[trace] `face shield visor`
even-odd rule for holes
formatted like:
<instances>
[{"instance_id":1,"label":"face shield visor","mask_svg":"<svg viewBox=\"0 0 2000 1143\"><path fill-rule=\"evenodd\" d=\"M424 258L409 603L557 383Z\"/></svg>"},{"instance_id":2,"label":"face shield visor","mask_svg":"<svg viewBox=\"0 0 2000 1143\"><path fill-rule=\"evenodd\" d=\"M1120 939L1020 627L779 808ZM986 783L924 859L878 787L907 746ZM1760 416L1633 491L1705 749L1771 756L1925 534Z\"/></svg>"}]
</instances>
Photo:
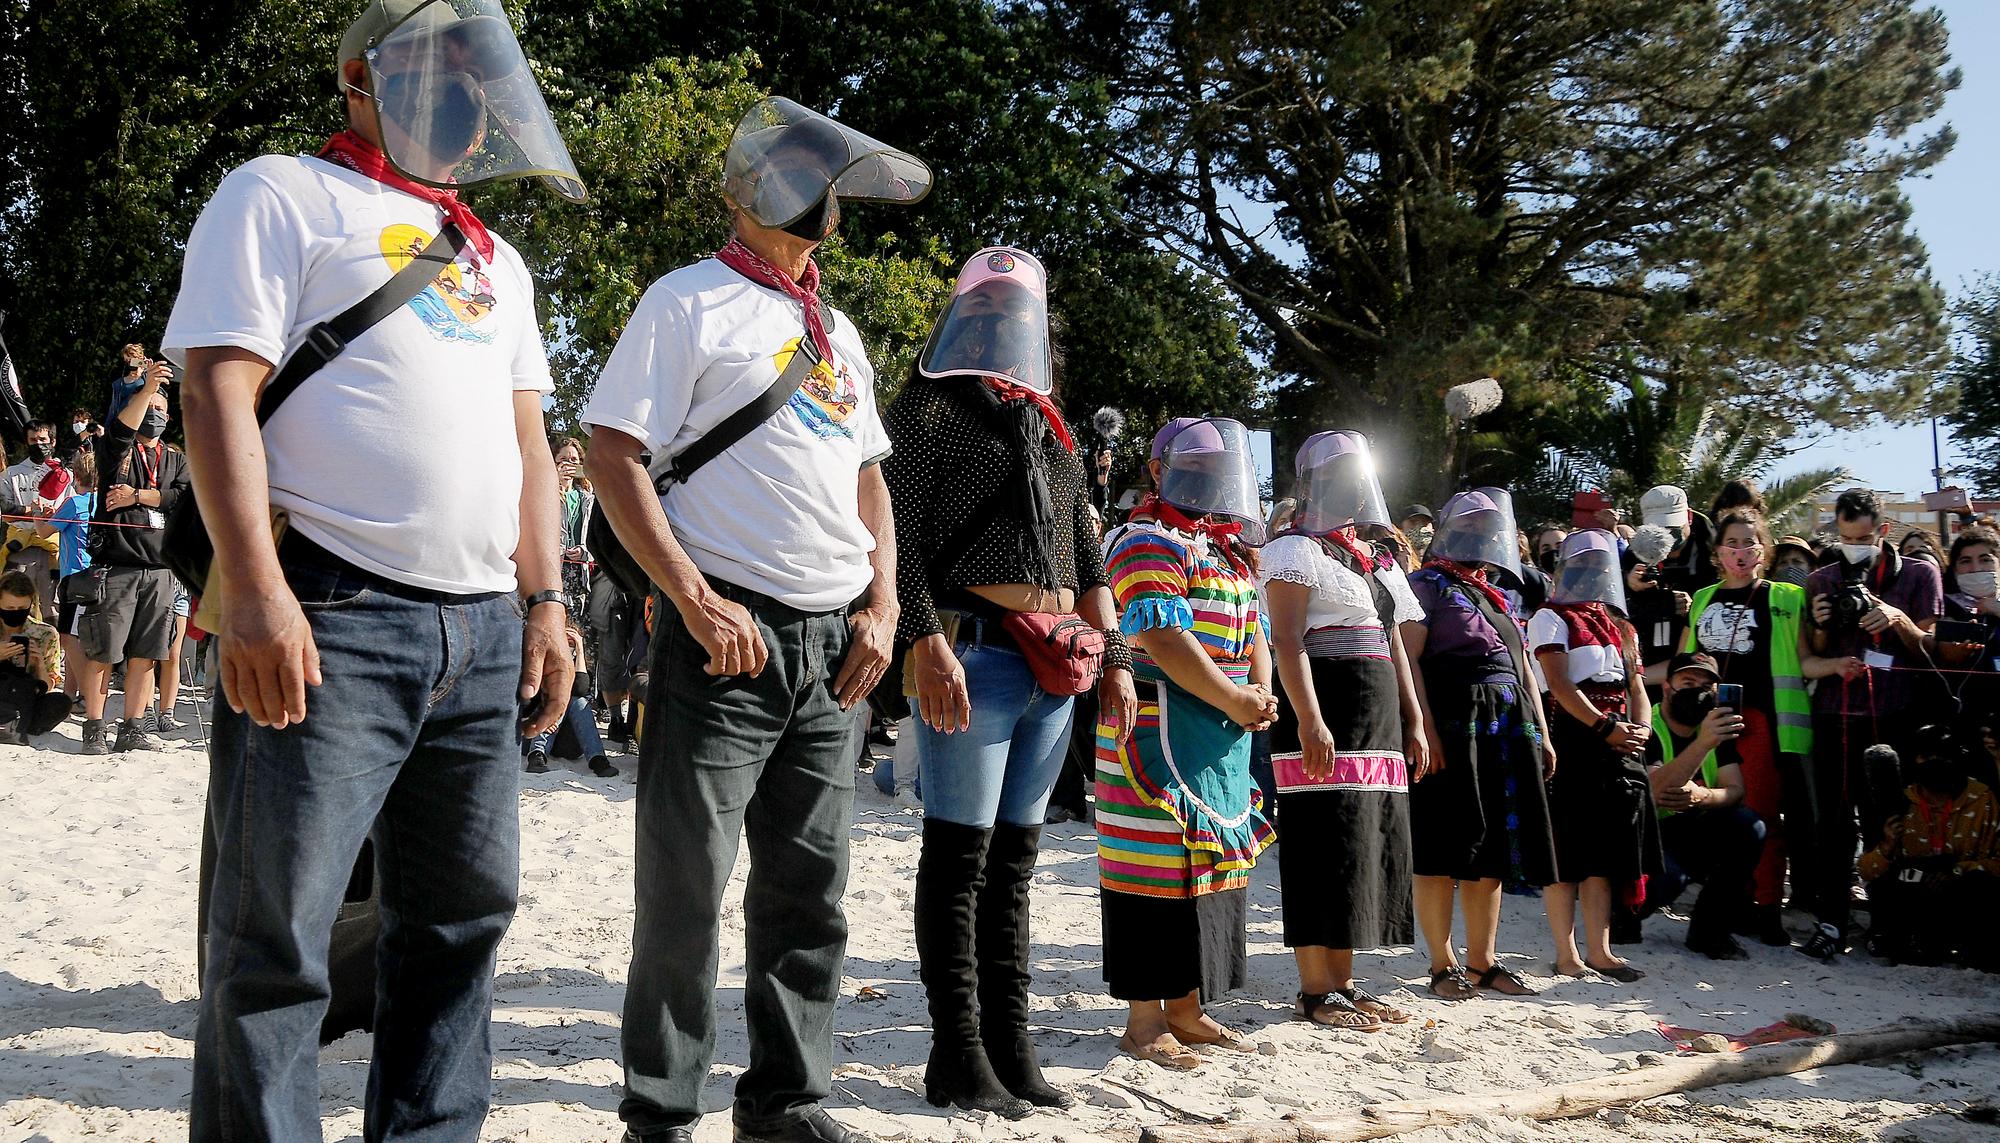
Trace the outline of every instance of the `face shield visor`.
<instances>
[{"instance_id":1,"label":"face shield visor","mask_svg":"<svg viewBox=\"0 0 2000 1143\"><path fill-rule=\"evenodd\" d=\"M789 227L820 204L830 189L837 200L912 204L926 197L932 185L932 173L923 162L791 100L772 96L757 103L739 123L724 161L724 189L726 197L761 226L776 229Z\"/></svg>"},{"instance_id":2,"label":"face shield visor","mask_svg":"<svg viewBox=\"0 0 2000 1143\"><path fill-rule=\"evenodd\" d=\"M1468 565L1481 564L1496 568L1519 580L1520 572L1516 534L1510 497L1500 491L1501 500L1497 503L1488 493L1496 490L1481 489L1455 494L1441 509L1429 549L1429 555Z\"/></svg>"},{"instance_id":3,"label":"face shield visor","mask_svg":"<svg viewBox=\"0 0 2000 1143\"><path fill-rule=\"evenodd\" d=\"M1301 499L1294 526L1301 532L1318 535L1351 525L1376 524L1385 526L1390 523L1368 442L1359 432L1331 431L1315 434L1302 445L1295 464Z\"/></svg>"},{"instance_id":4,"label":"face shield visor","mask_svg":"<svg viewBox=\"0 0 2000 1143\"><path fill-rule=\"evenodd\" d=\"M1045 269L1032 255L1017 249L996 247L980 251L960 270L951 304L935 325L917 368L923 375L934 378L957 376L1004 378L1046 395L1053 390Z\"/></svg>"},{"instance_id":5,"label":"face shield visor","mask_svg":"<svg viewBox=\"0 0 2000 1143\"><path fill-rule=\"evenodd\" d=\"M1218 516L1242 523L1244 539L1255 546L1263 542L1263 510L1249 432L1240 422L1225 418L1206 418L1184 428L1166 443L1162 451L1163 472L1158 493L1162 500L1192 517Z\"/></svg>"},{"instance_id":6,"label":"face shield visor","mask_svg":"<svg viewBox=\"0 0 2000 1143\"><path fill-rule=\"evenodd\" d=\"M1550 604L1605 603L1622 615L1627 614L1624 573L1615 538L1609 532L1594 529L1570 533L1561 546L1560 561L1548 599Z\"/></svg>"},{"instance_id":7,"label":"face shield visor","mask_svg":"<svg viewBox=\"0 0 2000 1143\"><path fill-rule=\"evenodd\" d=\"M573 202L585 201L585 190L498 0L428 0L367 46L362 55L380 122L383 150L396 171L417 182L456 190L507 179L538 177L557 194Z\"/></svg>"}]
</instances>

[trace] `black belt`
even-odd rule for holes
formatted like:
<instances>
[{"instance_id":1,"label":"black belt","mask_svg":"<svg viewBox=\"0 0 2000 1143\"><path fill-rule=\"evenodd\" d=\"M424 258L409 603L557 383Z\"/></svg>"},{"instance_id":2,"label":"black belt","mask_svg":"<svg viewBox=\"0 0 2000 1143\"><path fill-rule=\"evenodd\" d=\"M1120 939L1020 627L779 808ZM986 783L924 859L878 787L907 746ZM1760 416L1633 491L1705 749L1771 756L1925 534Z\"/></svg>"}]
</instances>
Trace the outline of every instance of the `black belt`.
<instances>
[{"instance_id":1,"label":"black belt","mask_svg":"<svg viewBox=\"0 0 2000 1143\"><path fill-rule=\"evenodd\" d=\"M277 547L280 563L330 572L359 579L372 591L418 602L446 604L466 604L479 602L497 597L502 592L455 593L416 587L359 567L337 555L291 528L287 528Z\"/></svg>"}]
</instances>

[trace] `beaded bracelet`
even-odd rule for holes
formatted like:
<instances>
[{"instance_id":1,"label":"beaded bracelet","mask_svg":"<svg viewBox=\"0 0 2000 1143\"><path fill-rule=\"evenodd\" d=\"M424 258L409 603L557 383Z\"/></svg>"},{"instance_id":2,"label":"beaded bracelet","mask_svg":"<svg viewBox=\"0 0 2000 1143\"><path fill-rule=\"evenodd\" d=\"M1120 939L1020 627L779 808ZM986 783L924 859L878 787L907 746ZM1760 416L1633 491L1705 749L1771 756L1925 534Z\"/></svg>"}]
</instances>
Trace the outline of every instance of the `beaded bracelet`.
<instances>
[{"instance_id":1,"label":"beaded bracelet","mask_svg":"<svg viewBox=\"0 0 2000 1143\"><path fill-rule=\"evenodd\" d=\"M1108 672L1114 670L1132 670L1133 660L1130 645L1121 632L1114 629L1105 629L1101 631L1107 641L1103 661L1104 670Z\"/></svg>"}]
</instances>

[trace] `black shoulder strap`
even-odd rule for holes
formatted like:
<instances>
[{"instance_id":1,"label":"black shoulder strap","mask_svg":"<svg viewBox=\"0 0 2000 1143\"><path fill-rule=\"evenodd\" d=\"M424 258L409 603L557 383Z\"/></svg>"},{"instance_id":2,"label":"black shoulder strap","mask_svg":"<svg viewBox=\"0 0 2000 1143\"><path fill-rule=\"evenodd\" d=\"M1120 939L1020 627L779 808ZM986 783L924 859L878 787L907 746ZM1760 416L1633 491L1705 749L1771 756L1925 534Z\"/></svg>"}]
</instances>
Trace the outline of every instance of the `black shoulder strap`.
<instances>
[{"instance_id":1,"label":"black shoulder strap","mask_svg":"<svg viewBox=\"0 0 2000 1143\"><path fill-rule=\"evenodd\" d=\"M800 338L799 347L772 385L751 403L738 410L674 457L671 467L656 478L656 487L663 491L670 484L686 482L697 470L736 443L788 402L820 360L817 346L808 332Z\"/></svg>"},{"instance_id":2,"label":"black shoulder strap","mask_svg":"<svg viewBox=\"0 0 2000 1143\"><path fill-rule=\"evenodd\" d=\"M455 223L447 222L427 246L383 285L339 315L312 328L305 341L265 387L257 403L258 424L264 425L298 386L343 351L349 343L420 294L464 248L467 238Z\"/></svg>"}]
</instances>

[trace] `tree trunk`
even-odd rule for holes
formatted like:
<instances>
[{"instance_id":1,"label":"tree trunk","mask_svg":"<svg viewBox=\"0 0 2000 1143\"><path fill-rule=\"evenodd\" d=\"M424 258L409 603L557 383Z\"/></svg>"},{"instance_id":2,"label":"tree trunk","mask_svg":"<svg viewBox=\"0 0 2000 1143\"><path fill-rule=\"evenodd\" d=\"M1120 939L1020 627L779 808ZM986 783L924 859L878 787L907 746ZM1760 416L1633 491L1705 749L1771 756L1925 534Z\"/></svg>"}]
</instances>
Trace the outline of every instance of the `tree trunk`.
<instances>
[{"instance_id":1,"label":"tree trunk","mask_svg":"<svg viewBox=\"0 0 2000 1143\"><path fill-rule=\"evenodd\" d=\"M1585 1117L1607 1108L1673 1093L1744 1082L1949 1045L2000 1042L2000 1012L1941 1022L1924 1022L1756 1048L1737 1055L1679 1057L1657 1066L1528 1091L1378 1103L1349 1112L1303 1115L1276 1122L1203 1126L1162 1126L1145 1129L1141 1143L1348 1143L1385 1138L1430 1127L1453 1125L1475 1117L1508 1116L1547 1120Z\"/></svg>"}]
</instances>

